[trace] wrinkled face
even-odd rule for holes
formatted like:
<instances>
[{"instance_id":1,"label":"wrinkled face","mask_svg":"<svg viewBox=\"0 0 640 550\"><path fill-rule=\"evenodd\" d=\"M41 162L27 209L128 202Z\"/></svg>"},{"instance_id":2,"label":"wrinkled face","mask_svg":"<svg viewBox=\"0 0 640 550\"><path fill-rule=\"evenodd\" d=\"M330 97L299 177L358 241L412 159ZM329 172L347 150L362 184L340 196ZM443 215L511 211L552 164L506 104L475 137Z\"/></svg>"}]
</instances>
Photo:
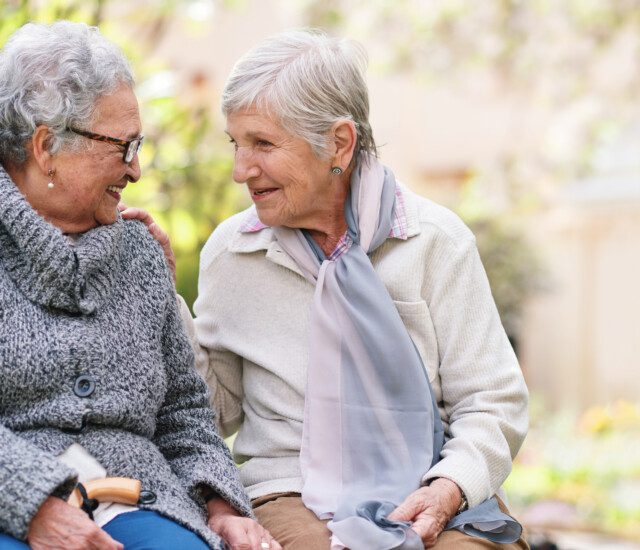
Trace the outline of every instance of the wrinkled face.
<instances>
[{"instance_id":1,"label":"wrinkled face","mask_svg":"<svg viewBox=\"0 0 640 550\"><path fill-rule=\"evenodd\" d=\"M333 195L330 160L319 160L306 140L290 134L275 120L255 110L242 110L228 115L227 120L227 132L235 146L234 180L238 183L245 183L262 222L269 226L281 225L294 228L323 229L329 216L334 212Z\"/></svg>"},{"instance_id":2,"label":"wrinkled face","mask_svg":"<svg viewBox=\"0 0 640 550\"><path fill-rule=\"evenodd\" d=\"M113 143L90 140L84 137L78 139L88 140L87 148L76 151L61 150L53 156L52 166L56 169L53 178L54 187L46 191L46 205L37 208L41 214L66 232L82 232L97 226L114 223L117 218L117 206L120 200L122 191L128 183L137 181L141 175L137 154L128 165L123 160L123 147ZM130 87L123 85L110 95L101 97L96 103L96 119L88 130L94 133L129 141L142 133L137 100Z\"/></svg>"}]
</instances>

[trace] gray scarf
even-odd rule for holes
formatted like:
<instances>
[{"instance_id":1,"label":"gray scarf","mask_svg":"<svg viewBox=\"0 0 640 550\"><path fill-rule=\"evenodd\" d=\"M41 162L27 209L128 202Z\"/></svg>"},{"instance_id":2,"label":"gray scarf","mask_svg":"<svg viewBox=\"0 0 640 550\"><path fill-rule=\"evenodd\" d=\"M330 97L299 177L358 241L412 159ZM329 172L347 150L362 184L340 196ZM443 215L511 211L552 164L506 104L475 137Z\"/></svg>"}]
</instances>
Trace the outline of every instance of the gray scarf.
<instances>
[{"instance_id":1,"label":"gray scarf","mask_svg":"<svg viewBox=\"0 0 640 550\"><path fill-rule=\"evenodd\" d=\"M302 500L320 519L331 519L328 525L333 534L332 548L422 550L423 544L409 523L389 521L386 516L420 486L421 478L439 458L444 441L443 427L422 360L401 319L387 290L373 268L368 255L385 241L392 227L396 184L393 173L372 157L362 157L353 174L345 211L352 247L335 261L329 261L314 241L302 231L281 227L273 228L277 240L315 287L311 319L311 338L301 456L303 481ZM456 517L446 526L499 542L513 542L519 538L522 528L511 517L501 513L494 498Z\"/></svg>"}]
</instances>

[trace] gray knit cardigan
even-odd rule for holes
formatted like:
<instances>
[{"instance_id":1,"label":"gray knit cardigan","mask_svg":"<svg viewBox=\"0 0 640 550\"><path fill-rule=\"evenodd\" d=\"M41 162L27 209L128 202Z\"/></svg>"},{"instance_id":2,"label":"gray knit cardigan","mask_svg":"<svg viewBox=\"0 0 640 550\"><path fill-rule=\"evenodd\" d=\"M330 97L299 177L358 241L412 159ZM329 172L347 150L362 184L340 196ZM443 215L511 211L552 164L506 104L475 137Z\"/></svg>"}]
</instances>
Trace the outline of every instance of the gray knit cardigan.
<instances>
[{"instance_id":1,"label":"gray knit cardigan","mask_svg":"<svg viewBox=\"0 0 640 550\"><path fill-rule=\"evenodd\" d=\"M193 369L193 354L178 313L175 294L161 250L141 222L119 220L114 224L87 231L73 247L62 233L35 212L0 165L0 531L24 541L31 519L48 495L66 497L73 488L77 474L55 458L76 441L104 466L108 475L141 479L143 489L156 493L157 501L139 508L156 511L198 533L214 549L224 548L224 542L206 526L206 511L200 489L211 488L246 516L253 514L227 448L215 430L213 412L209 409L206 385ZM85 374L95 385L92 394L83 397L87 384L78 391L76 380Z\"/></svg>"}]
</instances>

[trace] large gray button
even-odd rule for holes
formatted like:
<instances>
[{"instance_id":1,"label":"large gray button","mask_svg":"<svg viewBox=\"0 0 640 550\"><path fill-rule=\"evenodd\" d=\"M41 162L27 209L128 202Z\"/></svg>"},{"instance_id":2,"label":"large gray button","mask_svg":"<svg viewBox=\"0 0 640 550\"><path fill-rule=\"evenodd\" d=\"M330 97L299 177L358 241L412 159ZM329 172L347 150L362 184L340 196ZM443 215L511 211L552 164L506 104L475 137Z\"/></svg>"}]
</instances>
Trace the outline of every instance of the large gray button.
<instances>
[{"instance_id":1,"label":"large gray button","mask_svg":"<svg viewBox=\"0 0 640 550\"><path fill-rule=\"evenodd\" d=\"M94 392L95 388L95 381L91 376L87 375L80 375L76 380L74 386L74 393L79 397L88 397Z\"/></svg>"}]
</instances>

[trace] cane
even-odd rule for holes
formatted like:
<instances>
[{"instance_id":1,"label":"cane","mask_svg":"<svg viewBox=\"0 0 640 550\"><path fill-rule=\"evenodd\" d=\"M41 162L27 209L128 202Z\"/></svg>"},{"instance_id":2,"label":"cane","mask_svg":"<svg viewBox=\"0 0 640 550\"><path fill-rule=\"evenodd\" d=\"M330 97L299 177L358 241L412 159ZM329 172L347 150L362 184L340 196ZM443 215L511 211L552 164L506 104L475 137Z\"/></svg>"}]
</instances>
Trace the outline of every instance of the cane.
<instances>
[{"instance_id":1,"label":"cane","mask_svg":"<svg viewBox=\"0 0 640 550\"><path fill-rule=\"evenodd\" d=\"M141 491L141 482L135 479L120 477L109 477L78 484L67 500L68 504L84 511L93 519L93 512L98 506L100 502L111 502L132 505L153 503L156 499L155 494L150 491Z\"/></svg>"}]
</instances>

